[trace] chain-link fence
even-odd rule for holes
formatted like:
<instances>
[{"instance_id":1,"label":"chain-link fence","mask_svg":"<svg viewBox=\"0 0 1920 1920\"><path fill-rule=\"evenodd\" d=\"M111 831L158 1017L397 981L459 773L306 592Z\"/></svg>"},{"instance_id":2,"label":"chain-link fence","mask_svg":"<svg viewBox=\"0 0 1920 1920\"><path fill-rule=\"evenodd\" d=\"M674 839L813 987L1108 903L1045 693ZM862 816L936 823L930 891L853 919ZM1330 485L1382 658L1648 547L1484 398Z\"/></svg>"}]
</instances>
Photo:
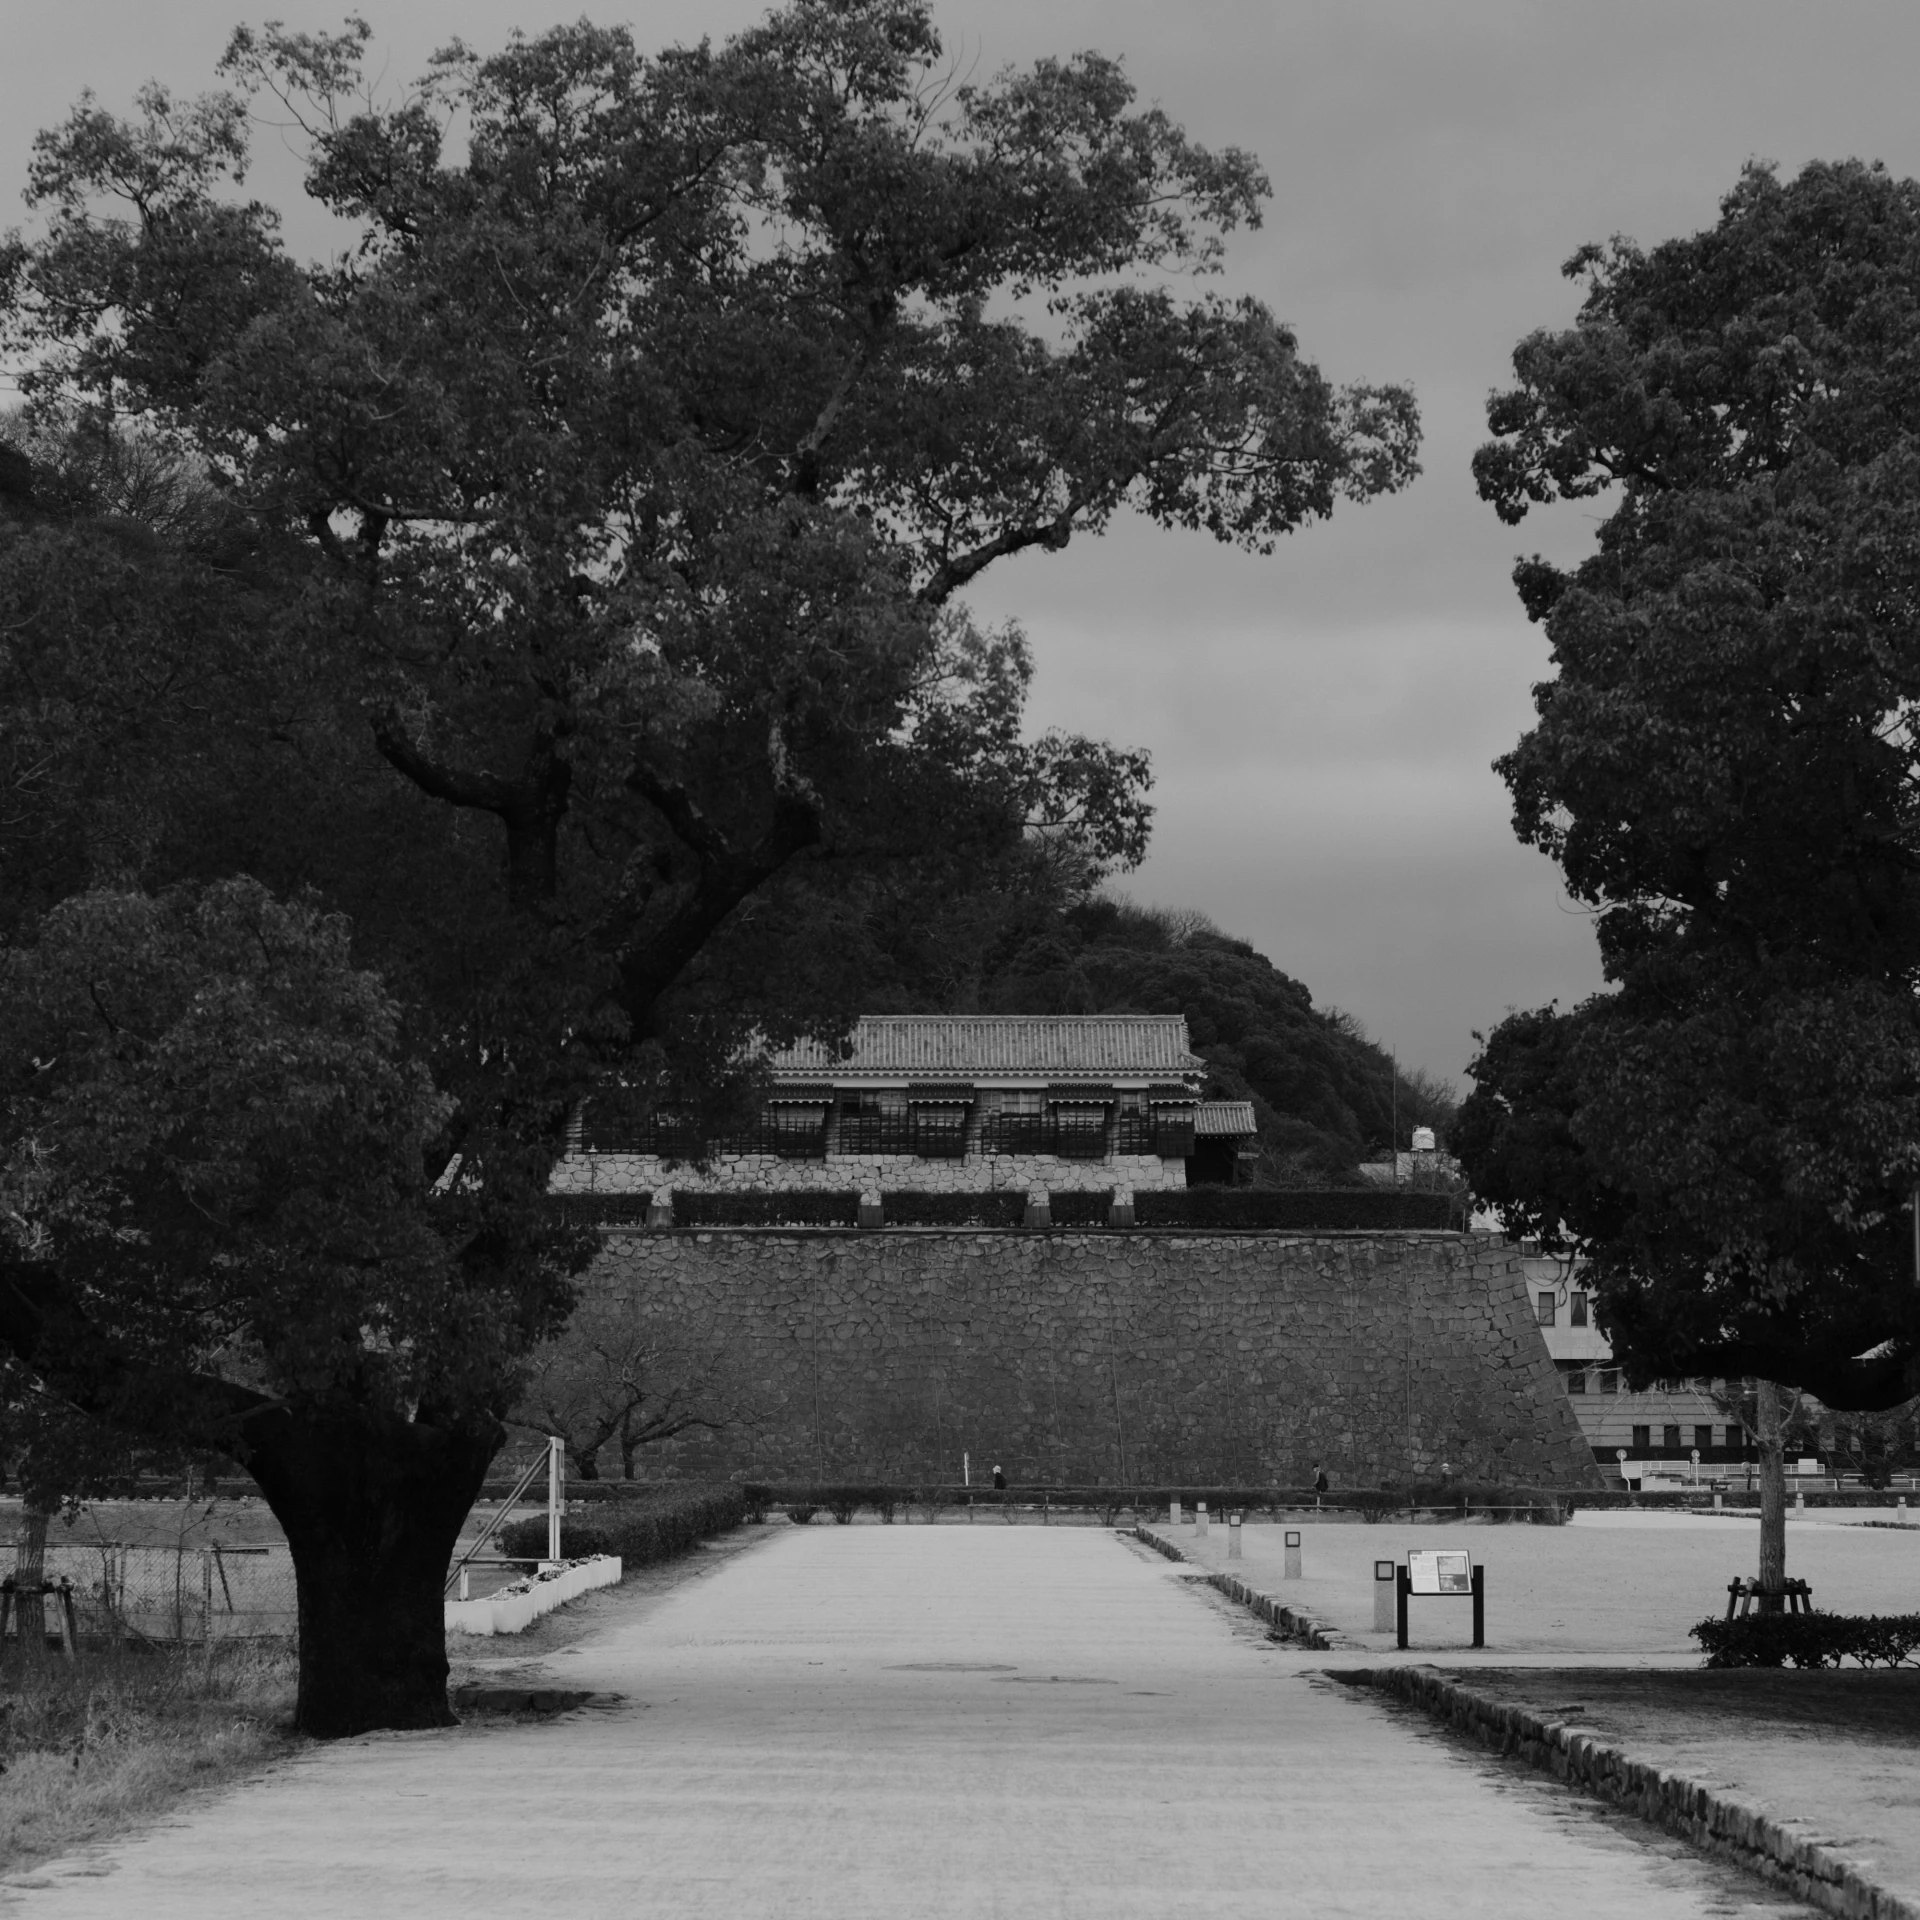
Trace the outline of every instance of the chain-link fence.
<instances>
[{"instance_id":1,"label":"chain-link fence","mask_svg":"<svg viewBox=\"0 0 1920 1920\"><path fill-rule=\"evenodd\" d=\"M50 1544L45 1549L41 1578L49 1588L70 1581L76 1629L82 1639L93 1643L126 1641L183 1642L293 1635L297 1622L296 1575L286 1546ZM49 1632L57 1631L58 1598L49 1593L44 1606ZM0 1544L0 1569L17 1569L17 1547ZM18 1569L16 1580L33 1577Z\"/></svg>"}]
</instances>

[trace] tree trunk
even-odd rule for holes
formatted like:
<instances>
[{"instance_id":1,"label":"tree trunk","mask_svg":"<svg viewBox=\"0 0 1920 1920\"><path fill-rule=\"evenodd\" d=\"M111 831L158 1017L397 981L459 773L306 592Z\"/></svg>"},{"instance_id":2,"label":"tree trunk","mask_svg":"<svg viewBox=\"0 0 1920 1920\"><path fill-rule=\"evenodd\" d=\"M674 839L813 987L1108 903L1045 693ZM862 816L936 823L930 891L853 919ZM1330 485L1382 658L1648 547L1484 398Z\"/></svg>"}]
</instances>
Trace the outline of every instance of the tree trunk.
<instances>
[{"instance_id":1,"label":"tree trunk","mask_svg":"<svg viewBox=\"0 0 1920 1920\"><path fill-rule=\"evenodd\" d=\"M18 1587L39 1587L45 1583L45 1556L50 1510L29 1504L23 1509L23 1531L17 1546L15 1576ZM44 1668L47 1663L46 1615L45 1600L39 1593L16 1592L15 1601L23 1670Z\"/></svg>"},{"instance_id":2,"label":"tree trunk","mask_svg":"<svg viewBox=\"0 0 1920 1920\"><path fill-rule=\"evenodd\" d=\"M246 1464L287 1535L297 1577L299 1648L296 1730L324 1739L381 1729L414 1729L455 1725L446 1695L443 1591L457 1538L504 1436L490 1421L452 1428L367 1414L299 1415L279 1408L246 1421Z\"/></svg>"},{"instance_id":3,"label":"tree trunk","mask_svg":"<svg viewBox=\"0 0 1920 1920\"><path fill-rule=\"evenodd\" d=\"M1785 1573L1785 1511L1784 1445L1779 1389L1771 1380L1759 1379L1755 1381L1756 1401L1755 1429L1760 1458L1761 1504L1758 1580L1762 1596L1757 1603L1761 1612L1782 1611Z\"/></svg>"}]
</instances>

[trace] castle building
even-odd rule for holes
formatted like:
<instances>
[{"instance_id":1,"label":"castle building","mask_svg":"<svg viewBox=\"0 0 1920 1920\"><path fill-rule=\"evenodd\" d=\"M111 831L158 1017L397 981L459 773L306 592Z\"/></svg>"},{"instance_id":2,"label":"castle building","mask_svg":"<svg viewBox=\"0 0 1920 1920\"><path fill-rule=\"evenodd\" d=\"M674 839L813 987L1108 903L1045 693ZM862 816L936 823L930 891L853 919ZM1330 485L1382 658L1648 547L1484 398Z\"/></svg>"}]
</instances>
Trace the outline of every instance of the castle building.
<instances>
[{"instance_id":1,"label":"castle building","mask_svg":"<svg viewBox=\"0 0 1920 1920\"><path fill-rule=\"evenodd\" d=\"M1110 1192L1116 1206L1129 1206L1134 1191L1236 1182L1257 1143L1251 1101L1205 1101L1207 1065L1191 1051L1185 1017L1175 1015L1011 1016L897 1016L862 1017L843 1050L810 1039L767 1055L773 1085L754 1128L740 1136L701 1145L673 1113L659 1113L638 1129L605 1128L584 1116L578 1145L555 1172L558 1193L861 1191L1024 1192L1041 1200L1055 1192Z\"/></svg>"}]
</instances>

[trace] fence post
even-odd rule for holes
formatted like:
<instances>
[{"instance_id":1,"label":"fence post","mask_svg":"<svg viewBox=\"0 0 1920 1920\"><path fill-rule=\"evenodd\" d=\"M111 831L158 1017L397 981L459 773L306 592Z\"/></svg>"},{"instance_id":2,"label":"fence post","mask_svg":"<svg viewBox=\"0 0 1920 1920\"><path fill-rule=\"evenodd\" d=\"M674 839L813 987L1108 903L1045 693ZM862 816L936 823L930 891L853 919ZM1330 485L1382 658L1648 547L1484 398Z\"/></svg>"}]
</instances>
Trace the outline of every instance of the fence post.
<instances>
[{"instance_id":1,"label":"fence post","mask_svg":"<svg viewBox=\"0 0 1920 1920\"><path fill-rule=\"evenodd\" d=\"M548 1486L548 1560L557 1563L561 1557L561 1513L563 1494L563 1440L557 1435L549 1438Z\"/></svg>"},{"instance_id":2,"label":"fence post","mask_svg":"<svg viewBox=\"0 0 1920 1920\"><path fill-rule=\"evenodd\" d=\"M203 1652L206 1669L210 1672L213 1664L212 1596L213 1590L213 1548L209 1545L201 1548L202 1570L202 1612Z\"/></svg>"}]
</instances>

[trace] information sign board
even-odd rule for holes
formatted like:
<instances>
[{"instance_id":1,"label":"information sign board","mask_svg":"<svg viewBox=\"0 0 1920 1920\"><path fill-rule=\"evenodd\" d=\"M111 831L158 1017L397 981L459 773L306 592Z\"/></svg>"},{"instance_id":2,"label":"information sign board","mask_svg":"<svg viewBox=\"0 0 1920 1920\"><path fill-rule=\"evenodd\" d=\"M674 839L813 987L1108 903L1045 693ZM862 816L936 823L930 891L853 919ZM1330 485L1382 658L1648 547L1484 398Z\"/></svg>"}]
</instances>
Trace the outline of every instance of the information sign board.
<instances>
[{"instance_id":1,"label":"information sign board","mask_svg":"<svg viewBox=\"0 0 1920 1920\"><path fill-rule=\"evenodd\" d=\"M1471 1556L1466 1552L1412 1550L1408 1553L1409 1587L1413 1595L1449 1595L1472 1596Z\"/></svg>"}]
</instances>

